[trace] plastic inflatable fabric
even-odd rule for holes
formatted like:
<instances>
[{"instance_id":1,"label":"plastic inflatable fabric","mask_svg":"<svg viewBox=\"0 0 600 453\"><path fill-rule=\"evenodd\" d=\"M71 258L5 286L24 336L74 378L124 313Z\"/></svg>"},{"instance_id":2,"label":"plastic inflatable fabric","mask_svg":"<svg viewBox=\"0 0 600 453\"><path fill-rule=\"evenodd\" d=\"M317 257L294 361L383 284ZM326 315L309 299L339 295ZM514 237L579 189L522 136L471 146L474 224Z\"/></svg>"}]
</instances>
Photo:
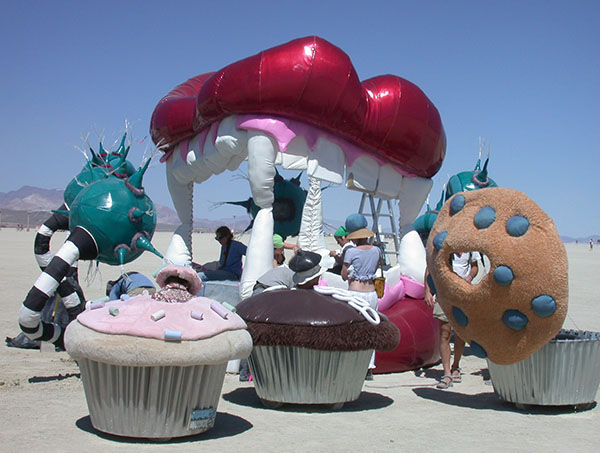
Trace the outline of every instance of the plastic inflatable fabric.
<instances>
[{"instance_id":1,"label":"plastic inflatable fabric","mask_svg":"<svg viewBox=\"0 0 600 453\"><path fill-rule=\"evenodd\" d=\"M378 76L361 82L347 54L322 38L312 36L294 40L285 44L271 48L227 66L214 73L205 73L192 78L175 88L160 101L153 114L151 122L151 135L157 146L167 149L207 128L215 122L232 114L265 113L301 120L336 134L402 168L410 174L429 178L440 169L445 153L446 138L438 110L422 91L409 81L393 75Z\"/></svg>"}]
</instances>

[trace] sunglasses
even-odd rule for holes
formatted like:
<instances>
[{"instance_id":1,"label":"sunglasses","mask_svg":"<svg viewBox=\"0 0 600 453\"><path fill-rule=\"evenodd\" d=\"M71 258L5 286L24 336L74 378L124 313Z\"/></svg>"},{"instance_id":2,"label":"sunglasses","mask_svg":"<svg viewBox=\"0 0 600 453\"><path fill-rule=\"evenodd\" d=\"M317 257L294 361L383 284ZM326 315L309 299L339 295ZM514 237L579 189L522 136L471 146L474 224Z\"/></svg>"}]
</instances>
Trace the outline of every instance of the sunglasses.
<instances>
[{"instance_id":1,"label":"sunglasses","mask_svg":"<svg viewBox=\"0 0 600 453\"><path fill-rule=\"evenodd\" d=\"M215 236L215 240L219 241L225 238L225 236Z\"/></svg>"}]
</instances>

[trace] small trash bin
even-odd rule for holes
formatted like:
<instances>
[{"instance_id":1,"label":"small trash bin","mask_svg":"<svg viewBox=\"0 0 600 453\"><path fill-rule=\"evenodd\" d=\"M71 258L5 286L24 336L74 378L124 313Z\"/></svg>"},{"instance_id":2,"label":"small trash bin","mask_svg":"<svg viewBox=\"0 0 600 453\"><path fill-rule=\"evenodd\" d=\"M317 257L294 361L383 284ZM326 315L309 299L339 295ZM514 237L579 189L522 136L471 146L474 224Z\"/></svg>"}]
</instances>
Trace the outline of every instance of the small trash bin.
<instances>
[{"instance_id":1,"label":"small trash bin","mask_svg":"<svg viewBox=\"0 0 600 453\"><path fill-rule=\"evenodd\" d=\"M511 365L499 365L488 360L488 366L494 390L504 400L522 405L574 405L584 408L595 401L600 381L600 333L594 332L563 329L548 343L525 360Z\"/></svg>"}]
</instances>

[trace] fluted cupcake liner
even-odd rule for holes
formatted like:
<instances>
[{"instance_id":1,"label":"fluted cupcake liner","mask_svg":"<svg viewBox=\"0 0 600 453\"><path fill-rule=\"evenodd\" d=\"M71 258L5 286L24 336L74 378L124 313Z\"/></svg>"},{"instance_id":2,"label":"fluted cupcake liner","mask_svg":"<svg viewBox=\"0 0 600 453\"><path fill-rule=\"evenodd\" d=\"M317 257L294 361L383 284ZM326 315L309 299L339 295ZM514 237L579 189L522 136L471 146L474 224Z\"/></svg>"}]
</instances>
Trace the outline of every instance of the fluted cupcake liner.
<instances>
[{"instance_id":1,"label":"fluted cupcake liner","mask_svg":"<svg viewBox=\"0 0 600 453\"><path fill-rule=\"evenodd\" d=\"M595 332L568 330L561 330L557 336L538 351L523 361L509 365L499 365L488 360L488 366L494 389L498 395L507 401L521 404L544 405L574 405L590 403L595 400L600 381L600 333Z\"/></svg>"},{"instance_id":2,"label":"fluted cupcake liner","mask_svg":"<svg viewBox=\"0 0 600 453\"><path fill-rule=\"evenodd\" d=\"M213 427L227 364L189 366L185 367L175 366L136 367L132 366L116 366L81 358L77 360L81 372L84 388L92 424L99 431L122 436L148 438L170 438L198 434Z\"/></svg>"},{"instance_id":3,"label":"fluted cupcake liner","mask_svg":"<svg viewBox=\"0 0 600 453\"><path fill-rule=\"evenodd\" d=\"M261 399L275 402L305 404L335 404L356 400L360 394L373 350L345 351L324 351L298 347L280 346L255 346L249 358L249 364L257 394Z\"/></svg>"}]
</instances>

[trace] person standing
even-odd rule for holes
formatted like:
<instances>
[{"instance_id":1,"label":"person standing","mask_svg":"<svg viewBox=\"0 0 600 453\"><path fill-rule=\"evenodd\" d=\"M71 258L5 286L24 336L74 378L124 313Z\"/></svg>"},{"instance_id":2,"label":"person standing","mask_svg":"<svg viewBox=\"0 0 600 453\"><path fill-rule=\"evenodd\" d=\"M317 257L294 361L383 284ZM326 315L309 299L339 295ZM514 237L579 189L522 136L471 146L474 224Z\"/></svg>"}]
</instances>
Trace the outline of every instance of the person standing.
<instances>
[{"instance_id":1,"label":"person standing","mask_svg":"<svg viewBox=\"0 0 600 453\"><path fill-rule=\"evenodd\" d=\"M335 265L328 271L341 276L341 271L343 264L343 260L344 254L347 248L355 246L348 238L348 232L344 226L340 226L334 233L334 238L341 250L330 251L329 255L335 259Z\"/></svg>"},{"instance_id":2,"label":"person standing","mask_svg":"<svg viewBox=\"0 0 600 453\"><path fill-rule=\"evenodd\" d=\"M447 389L462 381L460 363L463 354L465 349L465 341L455 333L454 342L454 357L451 365L451 354L450 341L452 333L452 328L446 315L432 293L428 284L425 284L425 294L424 299L427 304L433 308L433 316L440 321L440 353L443 369L443 375L436 387L439 389ZM452 255L452 269L459 276L471 284L478 272L478 260L482 259L478 252L469 252L467 253L456 253ZM426 283L429 276L429 272L426 268L425 279Z\"/></svg>"},{"instance_id":3,"label":"person standing","mask_svg":"<svg viewBox=\"0 0 600 453\"><path fill-rule=\"evenodd\" d=\"M347 249L344 254L343 263L341 274L343 280L348 281L348 290L355 295L367 301L370 307L376 311L378 308L378 297L375 288L375 283L376 273L381 257L381 249L371 244L369 239L375 236L374 232L366 228L367 224L366 218L361 214L352 214L346 218L345 227L348 232L347 239L353 242L355 246ZM366 379L373 380L373 375L372 371L375 367L375 353L373 353Z\"/></svg>"}]
</instances>

